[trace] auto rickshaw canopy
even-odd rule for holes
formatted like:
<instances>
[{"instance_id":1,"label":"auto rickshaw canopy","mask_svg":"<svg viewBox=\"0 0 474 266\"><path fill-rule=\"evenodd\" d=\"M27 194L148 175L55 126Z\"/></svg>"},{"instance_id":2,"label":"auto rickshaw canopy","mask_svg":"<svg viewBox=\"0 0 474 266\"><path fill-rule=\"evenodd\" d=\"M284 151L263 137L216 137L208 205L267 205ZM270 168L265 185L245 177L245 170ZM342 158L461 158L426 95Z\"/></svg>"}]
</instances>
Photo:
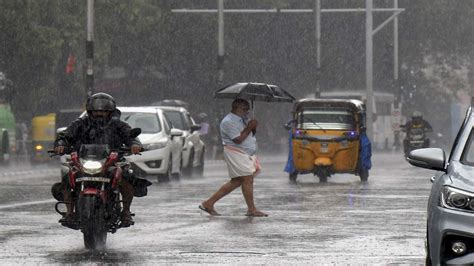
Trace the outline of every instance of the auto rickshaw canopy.
<instances>
[{"instance_id":1,"label":"auto rickshaw canopy","mask_svg":"<svg viewBox=\"0 0 474 266\"><path fill-rule=\"evenodd\" d=\"M300 112L305 109L316 108L339 108L337 107L349 109L356 113L365 113L365 105L362 101L354 99L320 99L308 98L304 98L297 101L294 105L293 109L293 113Z\"/></svg>"}]
</instances>

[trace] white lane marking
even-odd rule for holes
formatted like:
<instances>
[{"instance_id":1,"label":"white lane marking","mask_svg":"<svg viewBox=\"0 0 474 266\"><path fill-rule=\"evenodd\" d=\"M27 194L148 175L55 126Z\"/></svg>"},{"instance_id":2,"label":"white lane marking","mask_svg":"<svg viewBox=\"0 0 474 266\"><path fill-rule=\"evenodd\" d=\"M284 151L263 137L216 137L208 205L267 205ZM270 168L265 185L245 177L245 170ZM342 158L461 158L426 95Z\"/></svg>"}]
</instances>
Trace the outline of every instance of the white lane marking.
<instances>
[{"instance_id":1,"label":"white lane marking","mask_svg":"<svg viewBox=\"0 0 474 266\"><path fill-rule=\"evenodd\" d=\"M50 200L36 201L26 202L20 203L16 203L4 205L0 205L0 210L2 209L6 209L11 208L25 206L33 205L37 205L47 203L49 203L58 202L54 199L48 199Z\"/></svg>"}]
</instances>

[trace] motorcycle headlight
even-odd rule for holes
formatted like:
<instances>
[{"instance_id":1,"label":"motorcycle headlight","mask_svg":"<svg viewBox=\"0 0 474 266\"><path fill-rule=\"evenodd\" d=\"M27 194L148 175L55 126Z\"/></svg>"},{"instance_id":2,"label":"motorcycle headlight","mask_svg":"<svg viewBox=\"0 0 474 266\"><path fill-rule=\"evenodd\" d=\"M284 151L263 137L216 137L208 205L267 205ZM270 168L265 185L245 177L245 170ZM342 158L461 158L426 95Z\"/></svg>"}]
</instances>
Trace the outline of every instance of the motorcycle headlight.
<instances>
[{"instance_id":1,"label":"motorcycle headlight","mask_svg":"<svg viewBox=\"0 0 474 266\"><path fill-rule=\"evenodd\" d=\"M92 174L90 175L96 174L101 172L103 164L100 161L84 160L81 159L81 164L82 162L83 169L86 174Z\"/></svg>"},{"instance_id":2,"label":"motorcycle headlight","mask_svg":"<svg viewBox=\"0 0 474 266\"><path fill-rule=\"evenodd\" d=\"M159 142L147 144L144 144L143 146L145 150L152 150L161 149L166 147L167 141L161 141Z\"/></svg>"},{"instance_id":3,"label":"motorcycle headlight","mask_svg":"<svg viewBox=\"0 0 474 266\"><path fill-rule=\"evenodd\" d=\"M443 190L441 196L441 203L442 207L464 211L474 212L474 193L468 192L459 189L447 186Z\"/></svg>"}]
</instances>

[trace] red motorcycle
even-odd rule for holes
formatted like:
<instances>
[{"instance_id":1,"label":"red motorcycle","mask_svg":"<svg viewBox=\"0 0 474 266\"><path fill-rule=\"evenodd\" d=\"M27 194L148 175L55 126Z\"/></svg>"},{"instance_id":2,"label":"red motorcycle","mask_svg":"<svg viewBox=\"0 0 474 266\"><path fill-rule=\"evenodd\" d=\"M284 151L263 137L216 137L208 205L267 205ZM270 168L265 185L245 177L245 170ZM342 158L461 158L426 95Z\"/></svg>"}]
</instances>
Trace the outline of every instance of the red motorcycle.
<instances>
[{"instance_id":1,"label":"red motorcycle","mask_svg":"<svg viewBox=\"0 0 474 266\"><path fill-rule=\"evenodd\" d=\"M130 165L123 157L130 154L129 150L110 151L109 145L89 144L87 145L82 145L79 150L70 153L70 160L63 164L69 167L68 176L73 198L75 218L73 222L63 223L61 225L77 230L81 230L83 234L85 247L88 249L97 249L105 246L108 232L115 233L119 228L124 227L121 222L122 204L119 185L125 173L131 174ZM68 203L62 200L56 203L55 210L60 214L64 216L65 212L61 211L59 206Z\"/></svg>"}]
</instances>

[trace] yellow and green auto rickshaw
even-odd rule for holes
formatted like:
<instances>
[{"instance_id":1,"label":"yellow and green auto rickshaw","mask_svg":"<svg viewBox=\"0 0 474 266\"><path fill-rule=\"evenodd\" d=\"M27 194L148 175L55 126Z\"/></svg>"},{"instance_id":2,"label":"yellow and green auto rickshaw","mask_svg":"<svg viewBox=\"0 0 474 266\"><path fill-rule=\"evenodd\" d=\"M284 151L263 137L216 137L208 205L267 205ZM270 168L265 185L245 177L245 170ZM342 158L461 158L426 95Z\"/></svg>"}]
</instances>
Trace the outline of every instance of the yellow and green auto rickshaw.
<instances>
[{"instance_id":1,"label":"yellow and green auto rickshaw","mask_svg":"<svg viewBox=\"0 0 474 266\"><path fill-rule=\"evenodd\" d=\"M319 177L321 183L327 182L328 177L337 173L350 173L360 176L361 182L367 182L371 165L371 145L365 133L366 125L365 105L362 101L349 99L301 99L294 104L291 121L286 124L286 128L290 131L290 149L288 161L285 171L289 173L289 181L296 181L298 174L304 174L311 173Z\"/></svg>"},{"instance_id":2,"label":"yellow and green auto rickshaw","mask_svg":"<svg viewBox=\"0 0 474 266\"><path fill-rule=\"evenodd\" d=\"M53 113L45 115L33 117L32 122L32 133L31 137L32 141L32 151L31 158L32 162L44 162L51 161L47 151L52 148L55 140L55 119L56 115Z\"/></svg>"}]
</instances>

